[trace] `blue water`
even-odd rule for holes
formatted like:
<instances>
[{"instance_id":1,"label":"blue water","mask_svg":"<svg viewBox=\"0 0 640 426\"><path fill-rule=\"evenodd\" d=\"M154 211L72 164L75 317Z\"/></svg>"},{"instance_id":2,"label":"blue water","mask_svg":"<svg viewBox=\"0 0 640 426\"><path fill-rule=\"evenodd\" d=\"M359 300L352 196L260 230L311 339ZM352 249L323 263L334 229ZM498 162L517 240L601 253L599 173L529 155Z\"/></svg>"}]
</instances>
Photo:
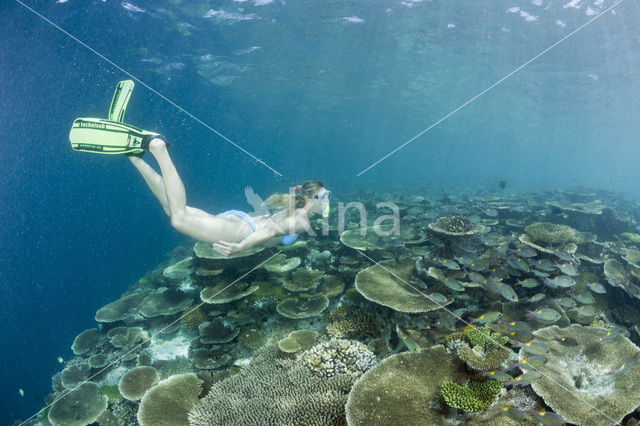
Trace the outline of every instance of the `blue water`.
<instances>
[{"instance_id":1,"label":"blue water","mask_svg":"<svg viewBox=\"0 0 640 426\"><path fill-rule=\"evenodd\" d=\"M98 52L283 174L281 178L137 82L125 121L166 134L172 145L169 149L187 188L189 204L212 212L245 207L241 189L250 184L263 196L306 179L320 179L336 194L343 189L392 187L427 188L446 191L495 188L501 179L514 191L581 185L613 189L640 197L639 170L640 35L637 29L639 3L627 0L523 68L360 177L355 175L548 48L615 2L611 1L284 1L26 1L28 5L96 51L91 51L15 0L0 3L0 287L2 308L0 381L3 385L0 416L6 423L35 414L50 391L50 377L61 368L56 357L72 358L70 346L77 333L95 326L94 311L119 296L131 284L166 258L166 253L187 238L177 234L135 170L122 158L72 152L67 135L74 117L105 117L115 83L131 77L98 56Z\"/></svg>"}]
</instances>

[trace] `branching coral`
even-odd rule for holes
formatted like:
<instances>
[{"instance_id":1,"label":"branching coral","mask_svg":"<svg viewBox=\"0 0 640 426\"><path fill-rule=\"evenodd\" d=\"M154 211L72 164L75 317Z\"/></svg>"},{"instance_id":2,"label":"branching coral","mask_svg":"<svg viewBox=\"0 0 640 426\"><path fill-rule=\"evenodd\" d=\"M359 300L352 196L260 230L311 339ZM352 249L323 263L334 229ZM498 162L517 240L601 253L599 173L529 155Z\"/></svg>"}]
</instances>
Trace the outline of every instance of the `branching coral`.
<instances>
[{"instance_id":1,"label":"branching coral","mask_svg":"<svg viewBox=\"0 0 640 426\"><path fill-rule=\"evenodd\" d=\"M467 387L463 387L452 381L446 381L441 384L441 393L446 402L450 407L460 409L469 412L477 412L484 411L490 404L494 402L498 394L502 388L502 383L494 380L490 380L483 382L471 381Z\"/></svg>"},{"instance_id":2,"label":"branching coral","mask_svg":"<svg viewBox=\"0 0 640 426\"><path fill-rule=\"evenodd\" d=\"M526 227L525 232L534 243L544 243L554 245L564 244L564 243L577 241L577 235L575 230L568 226L555 224L547 222L536 222Z\"/></svg>"},{"instance_id":3,"label":"branching coral","mask_svg":"<svg viewBox=\"0 0 640 426\"><path fill-rule=\"evenodd\" d=\"M355 340L334 339L317 345L307 351L300 356L299 361L308 368L315 375L322 378L332 377L339 374L343 374L359 376L377 363L375 355L363 344Z\"/></svg>"},{"instance_id":4,"label":"branching coral","mask_svg":"<svg viewBox=\"0 0 640 426\"><path fill-rule=\"evenodd\" d=\"M358 339L377 335L378 325L374 315L363 311L354 307L346 305L342 305L332 310L329 315L331 322L327 327L327 334L331 337L335 338L354 339Z\"/></svg>"},{"instance_id":5,"label":"branching coral","mask_svg":"<svg viewBox=\"0 0 640 426\"><path fill-rule=\"evenodd\" d=\"M228 424L239 425L278 425L291 426L303 424L314 425L319 424L346 425L344 409L348 393L356 377L344 374L324 379L315 376L305 367L289 356L285 356L274 346L267 346L254 357L251 364L236 374L213 384L208 394L188 413L191 426L208 426Z\"/></svg>"}]
</instances>

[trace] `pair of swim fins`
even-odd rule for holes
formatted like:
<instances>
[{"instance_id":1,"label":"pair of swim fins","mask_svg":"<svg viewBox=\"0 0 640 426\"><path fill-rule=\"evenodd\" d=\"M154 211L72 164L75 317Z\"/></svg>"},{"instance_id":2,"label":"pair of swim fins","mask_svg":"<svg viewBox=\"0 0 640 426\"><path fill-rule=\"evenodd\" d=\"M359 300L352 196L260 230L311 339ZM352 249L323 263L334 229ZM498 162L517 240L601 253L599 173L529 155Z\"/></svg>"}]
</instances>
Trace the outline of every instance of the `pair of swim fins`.
<instances>
[{"instance_id":1,"label":"pair of swim fins","mask_svg":"<svg viewBox=\"0 0 640 426\"><path fill-rule=\"evenodd\" d=\"M69 137L72 148L77 151L105 154L122 154L139 155L143 153L150 140L156 137L164 138L160 134L141 129L123 122L124 116L135 83L131 80L119 81L115 90L109 110L107 119L95 118L77 118L73 123Z\"/></svg>"}]
</instances>

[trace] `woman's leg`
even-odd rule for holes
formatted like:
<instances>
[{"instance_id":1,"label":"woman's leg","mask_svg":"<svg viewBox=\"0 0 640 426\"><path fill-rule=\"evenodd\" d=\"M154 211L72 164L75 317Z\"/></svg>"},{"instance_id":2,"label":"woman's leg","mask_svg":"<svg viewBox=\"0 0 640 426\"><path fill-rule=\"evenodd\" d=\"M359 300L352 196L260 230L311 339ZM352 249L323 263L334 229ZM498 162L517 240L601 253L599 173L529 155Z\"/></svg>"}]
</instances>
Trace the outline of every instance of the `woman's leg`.
<instances>
[{"instance_id":1,"label":"woman's leg","mask_svg":"<svg viewBox=\"0 0 640 426\"><path fill-rule=\"evenodd\" d=\"M173 163L166 149L166 145L161 139L153 139L149 145L149 150L155 157L160 168L167 202L167 209L171 218L172 226L179 231L198 240L209 242L216 242L222 240L233 242L240 241L251 232L250 226L242 221L235 221L208 214L200 210L194 209L186 206L186 194L184 186Z\"/></svg>"},{"instance_id":2,"label":"woman's leg","mask_svg":"<svg viewBox=\"0 0 640 426\"><path fill-rule=\"evenodd\" d=\"M136 156L129 156L128 158L140 173L150 189L162 206L165 213L169 216L171 216L168 202L162 177L150 166L141 158ZM190 214L199 215L207 215L209 214L199 209L187 206L187 210Z\"/></svg>"},{"instance_id":3,"label":"woman's leg","mask_svg":"<svg viewBox=\"0 0 640 426\"><path fill-rule=\"evenodd\" d=\"M161 205L167 215L171 216L162 177L150 166L141 158L136 156L129 156L128 158L140 173L150 189Z\"/></svg>"}]
</instances>

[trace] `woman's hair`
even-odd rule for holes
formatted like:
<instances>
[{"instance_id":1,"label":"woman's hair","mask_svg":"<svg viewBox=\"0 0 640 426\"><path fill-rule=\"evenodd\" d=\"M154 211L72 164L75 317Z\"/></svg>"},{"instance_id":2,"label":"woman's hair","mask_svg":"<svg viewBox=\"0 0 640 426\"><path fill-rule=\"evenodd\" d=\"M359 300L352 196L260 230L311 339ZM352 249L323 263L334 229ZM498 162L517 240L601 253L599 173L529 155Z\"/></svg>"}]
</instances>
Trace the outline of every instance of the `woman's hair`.
<instances>
[{"instance_id":1,"label":"woman's hair","mask_svg":"<svg viewBox=\"0 0 640 426\"><path fill-rule=\"evenodd\" d=\"M275 193L266 199L265 203L268 208L273 210L288 209L288 210L302 208L306 205L307 201L321 190L324 186L320 181L307 181L297 189L293 195L280 193Z\"/></svg>"}]
</instances>

